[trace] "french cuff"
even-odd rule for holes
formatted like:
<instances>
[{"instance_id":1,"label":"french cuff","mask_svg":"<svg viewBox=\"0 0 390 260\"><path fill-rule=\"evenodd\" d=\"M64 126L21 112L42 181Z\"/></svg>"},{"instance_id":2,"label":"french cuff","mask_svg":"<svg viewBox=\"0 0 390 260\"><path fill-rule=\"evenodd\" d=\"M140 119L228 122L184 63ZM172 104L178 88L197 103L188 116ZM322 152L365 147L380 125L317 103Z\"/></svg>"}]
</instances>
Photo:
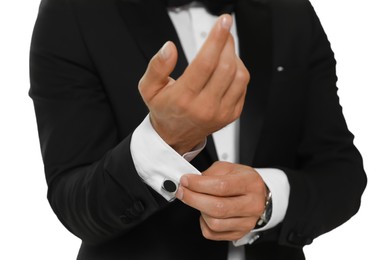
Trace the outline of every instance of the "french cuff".
<instances>
[{"instance_id":1,"label":"french cuff","mask_svg":"<svg viewBox=\"0 0 390 260\"><path fill-rule=\"evenodd\" d=\"M270 168L258 168L260 169L255 169L260 175L272 194L272 214L270 219L268 223L264 226L260 228L254 229L239 240L233 241L234 246L239 246L247 244L251 244L259 238L260 236L259 232L264 231L270 229L274 227L283 221L286 214L289 199L290 189L290 185L288 181L287 177L284 171L278 169Z\"/></svg>"},{"instance_id":2,"label":"french cuff","mask_svg":"<svg viewBox=\"0 0 390 260\"><path fill-rule=\"evenodd\" d=\"M165 142L154 129L150 121L149 114L140 125L136 129L133 133L130 144L130 152L136 169L139 175L145 183L151 187L168 201L175 199L175 194L182 175L190 173L195 174L200 174L200 172ZM190 152L190 155L186 154L189 159L193 159L203 148L205 144L198 148L196 151Z\"/></svg>"}]
</instances>

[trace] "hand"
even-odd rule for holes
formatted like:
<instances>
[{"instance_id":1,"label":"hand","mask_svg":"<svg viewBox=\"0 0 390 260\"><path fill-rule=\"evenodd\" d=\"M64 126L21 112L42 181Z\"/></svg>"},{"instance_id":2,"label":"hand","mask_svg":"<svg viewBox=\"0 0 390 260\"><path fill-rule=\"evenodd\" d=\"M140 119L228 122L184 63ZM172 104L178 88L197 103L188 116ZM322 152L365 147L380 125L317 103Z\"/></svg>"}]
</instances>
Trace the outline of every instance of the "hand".
<instances>
[{"instance_id":1,"label":"hand","mask_svg":"<svg viewBox=\"0 0 390 260\"><path fill-rule=\"evenodd\" d=\"M240 116L244 102L247 85L249 81L249 74L242 62L235 54L234 41L229 31L232 21L230 15L224 15L219 18L198 54L182 75L176 80L169 77L177 62L177 50L172 42L167 42L157 54L152 58L144 75L139 83L139 91L150 111L151 123L159 135L180 154L187 152L203 141L205 137L231 123Z\"/></svg>"},{"instance_id":2,"label":"hand","mask_svg":"<svg viewBox=\"0 0 390 260\"><path fill-rule=\"evenodd\" d=\"M240 239L254 228L258 220L264 211L267 192L266 187L260 175L252 167L224 162L216 162L208 169L200 175L189 174L182 176L179 188L175 196L185 203L201 212L200 223L201 229L204 237L211 240L226 240L231 241Z\"/></svg>"}]
</instances>

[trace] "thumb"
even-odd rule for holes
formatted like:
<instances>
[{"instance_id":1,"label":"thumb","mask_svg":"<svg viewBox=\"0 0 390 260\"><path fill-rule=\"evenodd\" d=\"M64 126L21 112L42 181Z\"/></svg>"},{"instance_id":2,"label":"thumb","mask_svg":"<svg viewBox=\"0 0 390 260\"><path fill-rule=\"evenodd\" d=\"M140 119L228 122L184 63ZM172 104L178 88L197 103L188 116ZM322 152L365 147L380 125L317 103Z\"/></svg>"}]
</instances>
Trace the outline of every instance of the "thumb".
<instances>
[{"instance_id":1,"label":"thumb","mask_svg":"<svg viewBox=\"0 0 390 260\"><path fill-rule=\"evenodd\" d=\"M176 65L177 61L178 55L176 47L173 42L167 41L163 46L153 57L150 61L147 68L145 73L139 82L138 87L142 97L146 102L150 100L164 87L172 80L169 76L172 72Z\"/></svg>"}]
</instances>

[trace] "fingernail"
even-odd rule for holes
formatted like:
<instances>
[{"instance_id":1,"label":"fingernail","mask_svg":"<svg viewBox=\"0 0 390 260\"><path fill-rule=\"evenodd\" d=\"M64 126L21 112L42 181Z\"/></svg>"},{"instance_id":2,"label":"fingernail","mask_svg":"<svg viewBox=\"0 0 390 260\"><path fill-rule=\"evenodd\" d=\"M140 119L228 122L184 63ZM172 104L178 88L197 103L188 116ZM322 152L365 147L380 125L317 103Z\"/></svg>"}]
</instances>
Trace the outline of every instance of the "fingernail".
<instances>
[{"instance_id":1,"label":"fingernail","mask_svg":"<svg viewBox=\"0 0 390 260\"><path fill-rule=\"evenodd\" d=\"M188 180L187 176L182 176L180 180L180 184L185 187L188 187Z\"/></svg>"},{"instance_id":2,"label":"fingernail","mask_svg":"<svg viewBox=\"0 0 390 260\"><path fill-rule=\"evenodd\" d=\"M160 50L159 53L160 53L160 57L165 60L167 60L171 55L171 49L169 45L169 42L166 42Z\"/></svg>"},{"instance_id":3,"label":"fingernail","mask_svg":"<svg viewBox=\"0 0 390 260\"><path fill-rule=\"evenodd\" d=\"M182 200L183 198L183 191L182 187L179 186L179 187L175 195L177 199Z\"/></svg>"},{"instance_id":4,"label":"fingernail","mask_svg":"<svg viewBox=\"0 0 390 260\"><path fill-rule=\"evenodd\" d=\"M222 18L221 24L224 29L230 30L232 24L232 20L230 16L228 15L223 15Z\"/></svg>"}]
</instances>

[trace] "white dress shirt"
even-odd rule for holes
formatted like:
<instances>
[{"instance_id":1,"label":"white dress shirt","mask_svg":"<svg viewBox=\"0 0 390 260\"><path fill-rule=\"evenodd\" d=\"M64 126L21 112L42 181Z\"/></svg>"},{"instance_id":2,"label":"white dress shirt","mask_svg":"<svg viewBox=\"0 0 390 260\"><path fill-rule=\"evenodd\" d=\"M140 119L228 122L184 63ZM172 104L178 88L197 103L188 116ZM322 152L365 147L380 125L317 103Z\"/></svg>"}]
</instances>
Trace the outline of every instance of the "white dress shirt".
<instances>
[{"instance_id":1,"label":"white dress shirt","mask_svg":"<svg viewBox=\"0 0 390 260\"><path fill-rule=\"evenodd\" d=\"M183 156L181 156L162 140L153 128L148 115L133 134L130 146L131 154L138 173L145 183L147 184L169 201L175 199L174 193L168 192L162 188L164 180L172 180L177 186L180 181L180 177L184 174L191 173L201 174L198 170L189 163L204 147L205 143ZM183 7L168 9L168 13L174 25L177 32L187 59L189 63L191 62L202 45L208 34L218 17L209 14L201 4L193 3ZM270 221L263 227L252 231L239 240L229 243L229 249L228 260L245 260L244 249L243 245L253 243L259 236L256 234L260 231L270 229L283 221L287 208L290 189L287 177L284 172L278 169L265 168L255 170L257 170L272 193L273 201L272 215ZM226 161L234 163L238 163L239 127L238 120L213 134L214 141L219 160ZM238 48L237 33L233 14L233 23L231 32L235 41L236 52L238 53Z\"/></svg>"}]
</instances>

